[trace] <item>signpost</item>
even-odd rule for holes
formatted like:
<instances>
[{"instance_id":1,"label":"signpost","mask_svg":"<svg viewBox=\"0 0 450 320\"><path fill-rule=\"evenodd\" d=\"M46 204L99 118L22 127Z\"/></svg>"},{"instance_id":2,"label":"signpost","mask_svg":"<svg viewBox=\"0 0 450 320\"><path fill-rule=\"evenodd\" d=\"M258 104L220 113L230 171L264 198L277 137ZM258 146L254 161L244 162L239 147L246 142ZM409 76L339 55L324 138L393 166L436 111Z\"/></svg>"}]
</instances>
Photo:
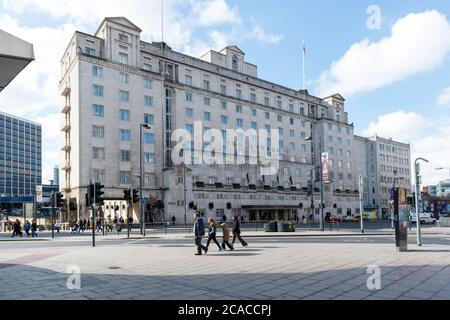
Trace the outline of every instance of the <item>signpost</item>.
<instances>
[{"instance_id":1,"label":"signpost","mask_svg":"<svg viewBox=\"0 0 450 320\"><path fill-rule=\"evenodd\" d=\"M395 188L393 194L394 192L394 223L395 227L396 247L399 252L406 252L408 243L407 241L408 225L408 213L409 207L407 203L407 190L402 188Z\"/></svg>"}]
</instances>

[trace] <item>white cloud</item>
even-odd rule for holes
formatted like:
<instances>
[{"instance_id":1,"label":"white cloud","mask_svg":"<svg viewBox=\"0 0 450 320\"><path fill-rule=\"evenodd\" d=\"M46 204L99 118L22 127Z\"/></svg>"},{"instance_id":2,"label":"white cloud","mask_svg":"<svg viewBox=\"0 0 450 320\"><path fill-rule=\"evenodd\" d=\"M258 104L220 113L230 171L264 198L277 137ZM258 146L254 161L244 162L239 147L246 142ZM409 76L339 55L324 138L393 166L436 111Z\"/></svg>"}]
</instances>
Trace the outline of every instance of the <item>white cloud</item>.
<instances>
[{"instance_id":1,"label":"white cloud","mask_svg":"<svg viewBox=\"0 0 450 320\"><path fill-rule=\"evenodd\" d=\"M408 113L400 111L380 116L376 122L372 122L366 130L364 130L363 135L368 136L376 134L384 138L392 138L396 141L400 141L406 143L411 143L412 181L414 181L414 172L413 163L416 158L421 157L431 161L427 164L421 163L423 186L436 184L439 181L449 178L447 171L436 171L435 168L442 167L450 167L450 145L447 138L450 137L450 118L439 118L439 120L430 119L414 112Z\"/></svg>"},{"instance_id":2,"label":"white cloud","mask_svg":"<svg viewBox=\"0 0 450 320\"><path fill-rule=\"evenodd\" d=\"M443 106L450 106L450 87L449 87L445 89L444 90L438 98L438 105Z\"/></svg>"},{"instance_id":3,"label":"white cloud","mask_svg":"<svg viewBox=\"0 0 450 320\"><path fill-rule=\"evenodd\" d=\"M238 8L236 7L231 8L225 0L201 1L191 1L196 23L201 26L215 26L220 25L225 23L234 24L241 24L241 18L239 15Z\"/></svg>"},{"instance_id":4,"label":"white cloud","mask_svg":"<svg viewBox=\"0 0 450 320\"><path fill-rule=\"evenodd\" d=\"M376 42L370 42L367 38L352 45L346 53L337 61L333 62L329 70L323 72L318 81L318 87L319 97L339 92L348 97L361 92L369 92L419 73L432 70L442 63L450 50L450 25L444 14L434 10L415 14L410 14L400 19L393 25L390 36Z\"/></svg>"},{"instance_id":5,"label":"white cloud","mask_svg":"<svg viewBox=\"0 0 450 320\"><path fill-rule=\"evenodd\" d=\"M377 135L386 138L393 138L394 140L401 141L405 143L408 143L421 136L430 125L431 124L430 120L414 112L410 112L398 111L399 112L390 113L379 117L376 122L371 122L368 128L363 131L364 136L370 136Z\"/></svg>"}]
</instances>

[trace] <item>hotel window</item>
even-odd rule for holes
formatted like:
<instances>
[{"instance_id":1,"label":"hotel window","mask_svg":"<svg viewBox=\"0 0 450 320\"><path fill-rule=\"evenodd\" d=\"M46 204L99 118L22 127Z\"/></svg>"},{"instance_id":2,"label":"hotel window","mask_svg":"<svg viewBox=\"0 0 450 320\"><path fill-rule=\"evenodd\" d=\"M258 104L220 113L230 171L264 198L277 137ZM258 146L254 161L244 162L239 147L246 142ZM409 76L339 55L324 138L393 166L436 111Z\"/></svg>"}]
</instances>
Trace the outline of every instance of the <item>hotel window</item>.
<instances>
[{"instance_id":1,"label":"hotel window","mask_svg":"<svg viewBox=\"0 0 450 320\"><path fill-rule=\"evenodd\" d=\"M98 183L104 183L105 179L105 170L101 169L93 169L92 172L92 176L93 182Z\"/></svg>"},{"instance_id":2,"label":"hotel window","mask_svg":"<svg viewBox=\"0 0 450 320\"><path fill-rule=\"evenodd\" d=\"M223 115L221 117L221 124L226 125L228 124L228 117Z\"/></svg>"},{"instance_id":3,"label":"hotel window","mask_svg":"<svg viewBox=\"0 0 450 320\"><path fill-rule=\"evenodd\" d=\"M307 146L304 144L302 144L301 147L301 151L302 153L306 153L307 151Z\"/></svg>"},{"instance_id":4,"label":"hotel window","mask_svg":"<svg viewBox=\"0 0 450 320\"><path fill-rule=\"evenodd\" d=\"M121 109L119 112L119 119L122 121L130 121L130 111Z\"/></svg>"},{"instance_id":5,"label":"hotel window","mask_svg":"<svg viewBox=\"0 0 450 320\"><path fill-rule=\"evenodd\" d=\"M95 56L96 54L96 50L92 48L88 47L85 47L85 53L86 55Z\"/></svg>"},{"instance_id":6,"label":"hotel window","mask_svg":"<svg viewBox=\"0 0 450 320\"><path fill-rule=\"evenodd\" d=\"M342 132L342 127L339 126L338 129L338 133L341 134Z\"/></svg>"},{"instance_id":7,"label":"hotel window","mask_svg":"<svg viewBox=\"0 0 450 320\"><path fill-rule=\"evenodd\" d=\"M289 104L289 112L294 113L294 105L293 104Z\"/></svg>"},{"instance_id":8,"label":"hotel window","mask_svg":"<svg viewBox=\"0 0 450 320\"><path fill-rule=\"evenodd\" d=\"M128 43L129 42L128 38L129 39L127 35L119 33L119 39L120 41Z\"/></svg>"},{"instance_id":9,"label":"hotel window","mask_svg":"<svg viewBox=\"0 0 450 320\"><path fill-rule=\"evenodd\" d=\"M204 97L204 105L206 106L210 106L210 98L208 97Z\"/></svg>"},{"instance_id":10,"label":"hotel window","mask_svg":"<svg viewBox=\"0 0 450 320\"><path fill-rule=\"evenodd\" d=\"M101 67L96 66L92 66L92 75L95 77L99 78L103 78L103 68Z\"/></svg>"},{"instance_id":11,"label":"hotel window","mask_svg":"<svg viewBox=\"0 0 450 320\"><path fill-rule=\"evenodd\" d=\"M342 139L343 138L339 137L337 139L339 145L342 145Z\"/></svg>"},{"instance_id":12,"label":"hotel window","mask_svg":"<svg viewBox=\"0 0 450 320\"><path fill-rule=\"evenodd\" d=\"M279 123L283 122L283 117L280 115L279 114L277 118Z\"/></svg>"},{"instance_id":13,"label":"hotel window","mask_svg":"<svg viewBox=\"0 0 450 320\"><path fill-rule=\"evenodd\" d=\"M120 161L123 162L130 162L130 151L128 150L121 150L120 153Z\"/></svg>"},{"instance_id":14,"label":"hotel window","mask_svg":"<svg viewBox=\"0 0 450 320\"><path fill-rule=\"evenodd\" d=\"M210 89L210 82L206 80L204 80L203 85L204 90L209 91Z\"/></svg>"},{"instance_id":15,"label":"hotel window","mask_svg":"<svg viewBox=\"0 0 450 320\"><path fill-rule=\"evenodd\" d=\"M93 147L93 153L92 153L94 161L95 160L105 160L105 149L103 148Z\"/></svg>"},{"instance_id":16,"label":"hotel window","mask_svg":"<svg viewBox=\"0 0 450 320\"><path fill-rule=\"evenodd\" d=\"M265 118L266 120L270 120L270 113L269 112L265 112Z\"/></svg>"},{"instance_id":17,"label":"hotel window","mask_svg":"<svg viewBox=\"0 0 450 320\"><path fill-rule=\"evenodd\" d=\"M293 118L290 118L290 125L294 125L295 123Z\"/></svg>"},{"instance_id":18,"label":"hotel window","mask_svg":"<svg viewBox=\"0 0 450 320\"><path fill-rule=\"evenodd\" d=\"M277 107L278 109L282 109L282 101L278 100L277 101Z\"/></svg>"},{"instance_id":19,"label":"hotel window","mask_svg":"<svg viewBox=\"0 0 450 320\"><path fill-rule=\"evenodd\" d=\"M270 106L270 99L268 97L264 97L264 105L266 106Z\"/></svg>"},{"instance_id":20,"label":"hotel window","mask_svg":"<svg viewBox=\"0 0 450 320\"><path fill-rule=\"evenodd\" d=\"M191 124L186 124L186 126L185 126L187 131L191 134L195 133L194 132L194 126Z\"/></svg>"},{"instance_id":21,"label":"hotel window","mask_svg":"<svg viewBox=\"0 0 450 320\"><path fill-rule=\"evenodd\" d=\"M120 129L120 140L123 141L131 141L131 131L129 130L124 129Z\"/></svg>"},{"instance_id":22,"label":"hotel window","mask_svg":"<svg viewBox=\"0 0 450 320\"><path fill-rule=\"evenodd\" d=\"M193 100L193 98L192 93L186 92L186 101L188 102L192 102Z\"/></svg>"},{"instance_id":23,"label":"hotel window","mask_svg":"<svg viewBox=\"0 0 450 320\"><path fill-rule=\"evenodd\" d=\"M236 124L238 128L242 128L244 127L244 123L243 119L237 119Z\"/></svg>"},{"instance_id":24,"label":"hotel window","mask_svg":"<svg viewBox=\"0 0 450 320\"><path fill-rule=\"evenodd\" d=\"M119 53L119 59L120 63L124 64L128 64L129 60L128 58L128 54L124 53Z\"/></svg>"},{"instance_id":25,"label":"hotel window","mask_svg":"<svg viewBox=\"0 0 450 320\"><path fill-rule=\"evenodd\" d=\"M94 85L92 86L93 94L93 95L99 97L103 97L104 95L104 90L103 86L98 85Z\"/></svg>"},{"instance_id":26,"label":"hotel window","mask_svg":"<svg viewBox=\"0 0 450 320\"><path fill-rule=\"evenodd\" d=\"M256 117L257 115L257 110L256 109L252 109L251 111L252 115L252 117Z\"/></svg>"},{"instance_id":27,"label":"hotel window","mask_svg":"<svg viewBox=\"0 0 450 320\"><path fill-rule=\"evenodd\" d=\"M120 171L120 184L124 184L125 185L131 184L131 172L125 171Z\"/></svg>"},{"instance_id":28,"label":"hotel window","mask_svg":"<svg viewBox=\"0 0 450 320\"><path fill-rule=\"evenodd\" d=\"M333 147L329 147L329 153L330 155L334 155L334 148Z\"/></svg>"},{"instance_id":29,"label":"hotel window","mask_svg":"<svg viewBox=\"0 0 450 320\"><path fill-rule=\"evenodd\" d=\"M143 65L143 69L146 71L152 71L152 65L147 63L144 63Z\"/></svg>"},{"instance_id":30,"label":"hotel window","mask_svg":"<svg viewBox=\"0 0 450 320\"><path fill-rule=\"evenodd\" d=\"M302 139L306 139L306 133L305 132L301 132L300 136Z\"/></svg>"},{"instance_id":31,"label":"hotel window","mask_svg":"<svg viewBox=\"0 0 450 320\"><path fill-rule=\"evenodd\" d=\"M192 76L186 75L185 78L185 84L189 86L192 86Z\"/></svg>"},{"instance_id":32,"label":"hotel window","mask_svg":"<svg viewBox=\"0 0 450 320\"><path fill-rule=\"evenodd\" d=\"M123 102L129 102L130 97L129 92L121 90L119 92L119 100Z\"/></svg>"},{"instance_id":33,"label":"hotel window","mask_svg":"<svg viewBox=\"0 0 450 320\"><path fill-rule=\"evenodd\" d=\"M295 151L296 147L294 142L290 142L289 146L291 151Z\"/></svg>"},{"instance_id":34,"label":"hotel window","mask_svg":"<svg viewBox=\"0 0 450 320\"><path fill-rule=\"evenodd\" d=\"M339 160L338 161L338 168L342 168L343 166L343 161Z\"/></svg>"},{"instance_id":35,"label":"hotel window","mask_svg":"<svg viewBox=\"0 0 450 320\"><path fill-rule=\"evenodd\" d=\"M338 156L341 157L343 156L343 150L342 149L338 149Z\"/></svg>"},{"instance_id":36,"label":"hotel window","mask_svg":"<svg viewBox=\"0 0 450 320\"><path fill-rule=\"evenodd\" d=\"M104 106L96 104L95 103L92 107L92 112L93 116L102 117L104 117Z\"/></svg>"},{"instance_id":37,"label":"hotel window","mask_svg":"<svg viewBox=\"0 0 450 320\"><path fill-rule=\"evenodd\" d=\"M346 142L348 146L351 146L351 142L350 139L347 139Z\"/></svg>"},{"instance_id":38,"label":"hotel window","mask_svg":"<svg viewBox=\"0 0 450 320\"><path fill-rule=\"evenodd\" d=\"M211 121L211 113L209 112L204 112L204 121Z\"/></svg>"},{"instance_id":39,"label":"hotel window","mask_svg":"<svg viewBox=\"0 0 450 320\"><path fill-rule=\"evenodd\" d=\"M154 116L151 114L145 114L144 117L144 123L148 125L153 125L154 123Z\"/></svg>"},{"instance_id":40,"label":"hotel window","mask_svg":"<svg viewBox=\"0 0 450 320\"><path fill-rule=\"evenodd\" d=\"M223 110L227 110L227 102L225 101L221 101L221 109Z\"/></svg>"},{"instance_id":41,"label":"hotel window","mask_svg":"<svg viewBox=\"0 0 450 320\"><path fill-rule=\"evenodd\" d=\"M236 98L241 99L242 95L242 90L238 89L236 89Z\"/></svg>"},{"instance_id":42,"label":"hotel window","mask_svg":"<svg viewBox=\"0 0 450 320\"><path fill-rule=\"evenodd\" d=\"M347 150L346 155L347 153L347 157L351 157L351 151L349 150Z\"/></svg>"},{"instance_id":43,"label":"hotel window","mask_svg":"<svg viewBox=\"0 0 450 320\"><path fill-rule=\"evenodd\" d=\"M152 89L153 87L153 81L148 79L145 79L144 82L144 88L147 89Z\"/></svg>"},{"instance_id":44,"label":"hotel window","mask_svg":"<svg viewBox=\"0 0 450 320\"><path fill-rule=\"evenodd\" d=\"M252 93L251 92L250 97L251 102L256 103L256 94Z\"/></svg>"},{"instance_id":45,"label":"hotel window","mask_svg":"<svg viewBox=\"0 0 450 320\"><path fill-rule=\"evenodd\" d=\"M221 85L220 87L220 91L222 95L226 95L227 91L227 87L225 85Z\"/></svg>"},{"instance_id":46,"label":"hotel window","mask_svg":"<svg viewBox=\"0 0 450 320\"><path fill-rule=\"evenodd\" d=\"M283 136L284 131L283 128L278 128L279 132L279 135L282 136Z\"/></svg>"},{"instance_id":47,"label":"hotel window","mask_svg":"<svg viewBox=\"0 0 450 320\"><path fill-rule=\"evenodd\" d=\"M306 121L302 120L301 122L301 126L302 128L306 128Z\"/></svg>"},{"instance_id":48,"label":"hotel window","mask_svg":"<svg viewBox=\"0 0 450 320\"><path fill-rule=\"evenodd\" d=\"M144 156L144 162L147 163L155 163L155 154L153 153L145 153Z\"/></svg>"},{"instance_id":49,"label":"hotel window","mask_svg":"<svg viewBox=\"0 0 450 320\"><path fill-rule=\"evenodd\" d=\"M271 130L271 126L266 124L265 126L265 130L268 132L272 131Z\"/></svg>"},{"instance_id":50,"label":"hotel window","mask_svg":"<svg viewBox=\"0 0 450 320\"><path fill-rule=\"evenodd\" d=\"M257 123L255 122L251 122L251 128L255 130L257 130Z\"/></svg>"},{"instance_id":51,"label":"hotel window","mask_svg":"<svg viewBox=\"0 0 450 320\"><path fill-rule=\"evenodd\" d=\"M154 144L154 134L150 133L145 133L144 138L145 145L146 144Z\"/></svg>"},{"instance_id":52,"label":"hotel window","mask_svg":"<svg viewBox=\"0 0 450 320\"><path fill-rule=\"evenodd\" d=\"M350 128L346 128L346 134L349 135L350 135Z\"/></svg>"},{"instance_id":53,"label":"hotel window","mask_svg":"<svg viewBox=\"0 0 450 320\"><path fill-rule=\"evenodd\" d=\"M302 106L302 108L300 108L300 113L303 117L305 114L305 110Z\"/></svg>"},{"instance_id":54,"label":"hotel window","mask_svg":"<svg viewBox=\"0 0 450 320\"><path fill-rule=\"evenodd\" d=\"M191 108L186 108L186 117L191 118L193 118L194 114L194 110Z\"/></svg>"},{"instance_id":55,"label":"hotel window","mask_svg":"<svg viewBox=\"0 0 450 320\"><path fill-rule=\"evenodd\" d=\"M295 130L292 130L291 128L290 133L290 137L295 137Z\"/></svg>"},{"instance_id":56,"label":"hotel window","mask_svg":"<svg viewBox=\"0 0 450 320\"><path fill-rule=\"evenodd\" d=\"M242 113L243 111L243 109L241 105L236 105L236 112L238 113Z\"/></svg>"},{"instance_id":57,"label":"hotel window","mask_svg":"<svg viewBox=\"0 0 450 320\"><path fill-rule=\"evenodd\" d=\"M351 169L351 162L347 162L346 167L347 165L347 169Z\"/></svg>"},{"instance_id":58,"label":"hotel window","mask_svg":"<svg viewBox=\"0 0 450 320\"><path fill-rule=\"evenodd\" d=\"M120 73L120 83L123 84L128 84L129 82L129 75L125 73Z\"/></svg>"},{"instance_id":59,"label":"hotel window","mask_svg":"<svg viewBox=\"0 0 450 320\"><path fill-rule=\"evenodd\" d=\"M104 138L104 127L102 126L97 126L93 125L92 128L92 136L95 137L100 138Z\"/></svg>"},{"instance_id":60,"label":"hotel window","mask_svg":"<svg viewBox=\"0 0 450 320\"><path fill-rule=\"evenodd\" d=\"M153 105L153 97L149 96L144 96L144 105L148 107L152 107Z\"/></svg>"},{"instance_id":61,"label":"hotel window","mask_svg":"<svg viewBox=\"0 0 450 320\"><path fill-rule=\"evenodd\" d=\"M145 186L150 186L154 185L155 181L155 178L153 174L145 174Z\"/></svg>"}]
</instances>

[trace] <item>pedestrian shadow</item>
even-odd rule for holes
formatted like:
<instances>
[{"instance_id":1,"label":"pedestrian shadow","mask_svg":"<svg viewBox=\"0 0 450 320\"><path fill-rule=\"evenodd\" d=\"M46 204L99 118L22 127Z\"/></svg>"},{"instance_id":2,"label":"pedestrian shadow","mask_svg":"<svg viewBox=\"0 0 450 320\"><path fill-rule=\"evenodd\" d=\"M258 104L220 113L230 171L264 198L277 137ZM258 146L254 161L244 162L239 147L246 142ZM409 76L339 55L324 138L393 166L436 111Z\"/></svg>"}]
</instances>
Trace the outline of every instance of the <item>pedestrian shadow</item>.
<instances>
[{"instance_id":1,"label":"pedestrian shadow","mask_svg":"<svg viewBox=\"0 0 450 320\"><path fill-rule=\"evenodd\" d=\"M423 250L417 249L408 249L407 253L408 252L415 253L437 253L442 252L446 253L450 252L450 249L421 249Z\"/></svg>"},{"instance_id":2,"label":"pedestrian shadow","mask_svg":"<svg viewBox=\"0 0 450 320\"><path fill-rule=\"evenodd\" d=\"M208 257L213 257L230 256L257 256L260 254L253 253L237 252L221 253L219 252L215 254L207 254Z\"/></svg>"}]
</instances>

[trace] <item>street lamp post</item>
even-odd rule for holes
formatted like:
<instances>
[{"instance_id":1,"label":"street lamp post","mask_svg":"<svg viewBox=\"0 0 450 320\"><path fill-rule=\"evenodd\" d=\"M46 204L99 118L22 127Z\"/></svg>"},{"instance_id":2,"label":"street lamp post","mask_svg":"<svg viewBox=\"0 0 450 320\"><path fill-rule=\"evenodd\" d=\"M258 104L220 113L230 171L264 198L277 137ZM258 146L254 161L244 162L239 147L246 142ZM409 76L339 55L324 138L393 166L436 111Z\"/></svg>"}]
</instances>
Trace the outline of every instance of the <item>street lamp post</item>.
<instances>
[{"instance_id":1,"label":"street lamp post","mask_svg":"<svg viewBox=\"0 0 450 320\"><path fill-rule=\"evenodd\" d=\"M394 176L393 183L393 189L395 193L396 183L396 177L398 173L398 171L396 170L393 171ZM394 222L392 208L391 211L391 228L394 229Z\"/></svg>"},{"instance_id":2,"label":"street lamp post","mask_svg":"<svg viewBox=\"0 0 450 320\"><path fill-rule=\"evenodd\" d=\"M323 177L323 173L322 152L323 154L322 145L322 138L323 137L319 136L319 150L320 168L319 166L320 172L320 223L320 231L324 232L324 192L323 188L324 184ZM315 169L315 165L314 148L312 153L313 165ZM304 139L306 141L311 141L313 144L313 140L312 136L311 136ZM314 179L313 184L315 180L316 179Z\"/></svg>"},{"instance_id":3,"label":"street lamp post","mask_svg":"<svg viewBox=\"0 0 450 320\"><path fill-rule=\"evenodd\" d=\"M420 170L420 166L419 161L423 161L427 163L429 162L429 161L423 158L417 158L415 161L415 171L416 191L415 199L416 201L416 215L417 235L417 245L420 246L422 245L421 240L421 222L420 217L419 202L420 182L420 176L419 178Z\"/></svg>"},{"instance_id":4,"label":"street lamp post","mask_svg":"<svg viewBox=\"0 0 450 320\"><path fill-rule=\"evenodd\" d=\"M363 204L364 198L364 178L367 178L367 176L362 174L359 177L359 187L360 195L359 193L360 199L360 211L361 229L361 233L363 234L365 233L364 226Z\"/></svg>"},{"instance_id":5,"label":"street lamp post","mask_svg":"<svg viewBox=\"0 0 450 320\"><path fill-rule=\"evenodd\" d=\"M141 228L141 233L145 238L146 234L146 225L144 209L143 203L142 198L143 200L143 181L144 177L143 158L143 135L144 129L150 130L152 128L147 124L141 124L140 127L140 174L139 178L140 200L140 204Z\"/></svg>"}]
</instances>

